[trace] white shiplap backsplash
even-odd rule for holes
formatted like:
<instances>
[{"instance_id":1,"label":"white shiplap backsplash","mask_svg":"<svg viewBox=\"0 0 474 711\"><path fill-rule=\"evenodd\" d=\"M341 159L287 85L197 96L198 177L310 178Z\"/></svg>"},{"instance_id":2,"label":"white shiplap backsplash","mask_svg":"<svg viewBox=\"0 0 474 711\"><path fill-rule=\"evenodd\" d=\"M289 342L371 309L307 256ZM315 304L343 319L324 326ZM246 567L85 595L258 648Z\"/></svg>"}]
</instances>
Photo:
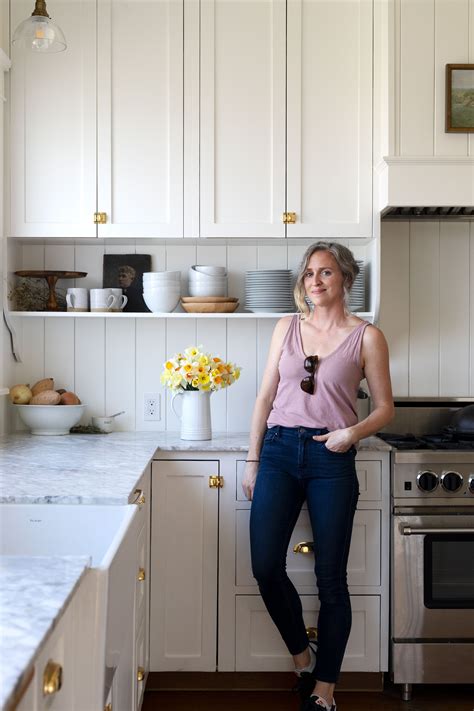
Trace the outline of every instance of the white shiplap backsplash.
<instances>
[{"instance_id":1,"label":"white shiplap backsplash","mask_svg":"<svg viewBox=\"0 0 474 711\"><path fill-rule=\"evenodd\" d=\"M126 414L116 419L116 428L123 430L177 431L180 423L170 408L171 395L159 383L163 363L168 356L192 344L201 344L206 350L237 363L243 369L239 381L226 390L212 394L211 402L213 430L218 431L248 431L253 407L265 364L275 319L132 319L77 319L69 318L38 318L16 319L19 334L22 363L8 363L8 384L32 382L43 377L54 377L56 386L74 390L88 407L82 423L87 423L92 415L103 415L125 410ZM152 270L180 270L182 274L182 293L187 294L187 272L190 265L198 263L228 266L228 295L239 297L243 310L245 271L251 269L296 268L310 240L296 243L274 242L260 246L253 244L150 244L90 245L24 244L18 247L17 269L70 269L86 271L88 276L77 281L76 285L90 288L102 286L102 262L104 253L141 253L152 254ZM161 421L144 422L144 393L161 393ZM358 258L365 258L365 247L360 240L356 244L347 242ZM9 423L9 429L22 429L19 421ZM68 280L62 287L72 286L74 282Z\"/></svg>"}]
</instances>

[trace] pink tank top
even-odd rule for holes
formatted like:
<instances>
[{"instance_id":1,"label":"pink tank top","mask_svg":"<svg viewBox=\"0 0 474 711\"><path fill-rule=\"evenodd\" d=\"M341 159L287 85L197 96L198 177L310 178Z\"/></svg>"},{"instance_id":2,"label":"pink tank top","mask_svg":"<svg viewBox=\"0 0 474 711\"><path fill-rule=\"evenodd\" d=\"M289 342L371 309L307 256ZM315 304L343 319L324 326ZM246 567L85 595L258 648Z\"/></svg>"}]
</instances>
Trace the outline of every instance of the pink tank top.
<instances>
[{"instance_id":1,"label":"pink tank top","mask_svg":"<svg viewBox=\"0 0 474 711\"><path fill-rule=\"evenodd\" d=\"M369 324L365 321L355 328L333 352L319 361L315 375L315 392L311 395L305 393L300 386L301 380L308 375L304 368L305 355L301 336L299 315L294 315L284 339L279 364L280 379L272 410L267 421L267 427L278 425L292 427L326 428L330 431L354 425L358 422L357 409L357 394L360 382L364 376L360 363L361 346L364 331Z\"/></svg>"}]
</instances>

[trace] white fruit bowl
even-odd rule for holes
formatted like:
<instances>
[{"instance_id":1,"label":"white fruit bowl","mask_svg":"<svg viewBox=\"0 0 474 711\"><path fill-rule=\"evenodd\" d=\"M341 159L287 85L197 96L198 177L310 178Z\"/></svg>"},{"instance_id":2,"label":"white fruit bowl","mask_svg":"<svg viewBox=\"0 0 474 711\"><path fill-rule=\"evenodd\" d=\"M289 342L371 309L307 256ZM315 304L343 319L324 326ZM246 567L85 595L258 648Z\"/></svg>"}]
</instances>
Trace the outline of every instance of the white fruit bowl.
<instances>
[{"instance_id":1,"label":"white fruit bowl","mask_svg":"<svg viewBox=\"0 0 474 711\"><path fill-rule=\"evenodd\" d=\"M30 430L32 435L64 435L69 434L69 429L78 423L86 407L83 403L79 405L12 405L22 421Z\"/></svg>"},{"instance_id":2,"label":"white fruit bowl","mask_svg":"<svg viewBox=\"0 0 474 711\"><path fill-rule=\"evenodd\" d=\"M163 312L168 313L173 311L179 303L180 297L180 293L178 289L176 292L170 292L158 290L154 291L145 291L143 293L143 298L150 311L155 312Z\"/></svg>"}]
</instances>

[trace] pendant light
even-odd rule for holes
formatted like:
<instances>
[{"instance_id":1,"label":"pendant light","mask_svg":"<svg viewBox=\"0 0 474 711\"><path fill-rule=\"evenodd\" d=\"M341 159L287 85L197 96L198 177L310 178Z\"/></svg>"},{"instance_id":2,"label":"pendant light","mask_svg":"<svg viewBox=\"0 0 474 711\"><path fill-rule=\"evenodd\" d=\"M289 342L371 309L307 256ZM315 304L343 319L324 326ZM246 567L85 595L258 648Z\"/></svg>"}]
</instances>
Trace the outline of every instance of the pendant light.
<instances>
[{"instance_id":1,"label":"pendant light","mask_svg":"<svg viewBox=\"0 0 474 711\"><path fill-rule=\"evenodd\" d=\"M62 31L50 18L47 11L45 0L35 0L35 7L32 15L18 26L13 36L12 43L20 45L35 52L48 53L54 53L66 50L66 41Z\"/></svg>"}]
</instances>

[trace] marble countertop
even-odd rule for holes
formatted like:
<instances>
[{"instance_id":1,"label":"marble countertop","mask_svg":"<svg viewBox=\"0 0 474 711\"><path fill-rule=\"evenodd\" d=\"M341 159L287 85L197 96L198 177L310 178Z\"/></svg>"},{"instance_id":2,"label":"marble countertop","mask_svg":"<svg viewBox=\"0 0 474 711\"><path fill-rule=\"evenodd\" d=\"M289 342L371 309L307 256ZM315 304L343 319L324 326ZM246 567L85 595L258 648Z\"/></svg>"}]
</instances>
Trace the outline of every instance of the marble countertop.
<instances>
[{"instance_id":1,"label":"marble countertop","mask_svg":"<svg viewBox=\"0 0 474 711\"><path fill-rule=\"evenodd\" d=\"M106 435L35 436L25 433L19 433L0 436L0 503L127 504L132 500L134 490L149 461L161 451L200 452L245 452L248 448L248 433L215 433L210 441L195 441L181 440L178 433L144 432L116 432ZM360 441L359 451L390 451L391 447L375 436Z\"/></svg>"},{"instance_id":2,"label":"marble countertop","mask_svg":"<svg viewBox=\"0 0 474 711\"><path fill-rule=\"evenodd\" d=\"M57 623L90 563L90 558L65 556L56 557L0 556L0 575L2 581L0 591L0 709L6 709L20 691L28 676L29 671L36 655Z\"/></svg>"}]
</instances>

